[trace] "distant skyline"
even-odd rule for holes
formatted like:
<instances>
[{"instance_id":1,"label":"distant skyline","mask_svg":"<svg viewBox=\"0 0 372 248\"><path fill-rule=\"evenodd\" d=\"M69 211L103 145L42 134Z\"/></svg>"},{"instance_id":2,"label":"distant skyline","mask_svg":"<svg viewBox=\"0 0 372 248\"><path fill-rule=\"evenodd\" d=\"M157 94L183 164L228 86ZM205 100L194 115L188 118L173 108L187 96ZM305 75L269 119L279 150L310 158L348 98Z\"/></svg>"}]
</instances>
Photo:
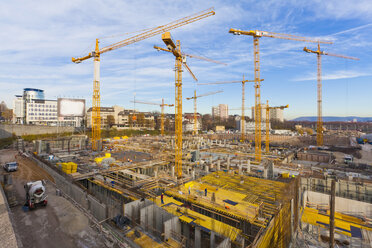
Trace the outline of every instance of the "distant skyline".
<instances>
[{"instance_id":1,"label":"distant skyline","mask_svg":"<svg viewBox=\"0 0 372 248\"><path fill-rule=\"evenodd\" d=\"M8 107L12 108L14 95L21 94L24 88L35 88L44 89L47 100L59 97L81 97L87 99L87 107L91 106L93 73L93 63L91 59L78 64L71 63L71 58L85 55L94 49L95 38L108 37L100 40L100 47L105 46L129 37L117 35L162 25L213 6L216 15L171 31L172 37L180 40L184 52L214 59L229 64L224 66L188 57L188 65L201 83L220 81L240 80L244 74L246 78L253 79L253 42L250 36L237 36L227 33L230 28L246 30L261 30L331 40L335 44L322 46L322 51L356 57L361 60L355 61L322 55L323 99L323 116L349 116L372 117L370 103L372 88L372 0L293 1L279 0L257 1L143 1L90 1L86 0L64 1L40 1L36 2L14 0L3 2L0 11L0 25L2 32L2 43L0 50L0 101L5 101ZM170 54L154 50L153 45L165 47L159 35L101 55L101 106L119 105L128 108L134 108L133 99L160 103L163 97L167 103L174 103L174 57ZM273 106L290 104L284 112L284 119L290 119L303 116L316 116L316 56L302 51L304 45L315 50L316 44L268 38L260 38L262 86L261 95L262 102ZM241 107L241 84L213 85L197 86L186 70L183 74L183 97L191 97L195 88L201 94L213 90L223 90L223 93L198 99L198 113L211 113L211 107L220 104L228 104L229 109ZM250 116L250 108L254 103L254 90L251 83L246 83L246 115ZM143 111L160 111L158 106L136 104L136 109ZM193 112L193 102L183 99L183 112ZM232 111L228 114L240 114L240 110ZM167 109L168 114L174 110Z\"/></svg>"}]
</instances>

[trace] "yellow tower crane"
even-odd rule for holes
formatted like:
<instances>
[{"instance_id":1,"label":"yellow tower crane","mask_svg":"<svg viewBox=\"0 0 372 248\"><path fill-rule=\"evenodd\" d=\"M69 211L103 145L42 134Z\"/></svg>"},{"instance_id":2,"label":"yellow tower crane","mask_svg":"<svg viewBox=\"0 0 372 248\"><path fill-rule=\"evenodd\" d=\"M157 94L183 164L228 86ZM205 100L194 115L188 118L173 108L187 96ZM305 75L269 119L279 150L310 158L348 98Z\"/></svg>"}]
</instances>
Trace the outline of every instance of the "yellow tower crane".
<instances>
[{"instance_id":1,"label":"yellow tower crane","mask_svg":"<svg viewBox=\"0 0 372 248\"><path fill-rule=\"evenodd\" d=\"M173 40L170 33L166 32L167 33L162 34L162 39L165 44L168 48L163 48L156 46L154 46L155 49L164 51L172 53L175 57L175 171L178 179L182 178L182 65L189 72L195 81L197 81L197 79L190 69L186 63L186 56L189 57L197 58L216 63L223 64L223 63L199 56L186 54L181 51L181 45L178 39L175 43Z\"/></svg>"},{"instance_id":2,"label":"yellow tower crane","mask_svg":"<svg viewBox=\"0 0 372 248\"><path fill-rule=\"evenodd\" d=\"M204 85L221 84L240 83L242 83L242 104L241 111L242 109L241 118L241 142L244 142L245 140L245 100L245 83L248 82L255 82L255 80L245 80L244 75L243 76L243 80L239 81L226 81L210 83L198 83L198 85ZM264 79L260 79L260 81L264 81Z\"/></svg>"},{"instance_id":3,"label":"yellow tower crane","mask_svg":"<svg viewBox=\"0 0 372 248\"><path fill-rule=\"evenodd\" d=\"M164 103L164 99L162 99L162 103L161 104L157 103L148 102L138 101L132 101L130 102L137 103L151 105L156 105L161 107L161 136L164 136L164 106L172 107L175 105L173 104L166 104Z\"/></svg>"},{"instance_id":4,"label":"yellow tower crane","mask_svg":"<svg viewBox=\"0 0 372 248\"><path fill-rule=\"evenodd\" d=\"M100 105L100 55L106 52L120 48L143 40L165 32L174 29L197 21L215 14L214 9L210 8L187 17L182 18L178 20L171 22L165 25L158 26L147 30L143 32L121 41L115 43L100 49L99 48L99 41L100 40L96 39L95 50L91 52L87 55L82 57L76 58L72 57L72 62L76 63L80 63L85 60L92 58L94 58L94 75L93 86L92 109L92 150L100 150L99 144L101 139L101 128Z\"/></svg>"},{"instance_id":5,"label":"yellow tower crane","mask_svg":"<svg viewBox=\"0 0 372 248\"><path fill-rule=\"evenodd\" d=\"M261 148L261 105L260 84L261 80L260 79L260 67L259 38L264 37L268 37L282 39L299 41L308 42L330 44L333 42L316 40L308 38L293 35L269 32L256 30L244 31L237 29L230 29L229 32L235 35L248 35L253 36L254 58L254 63L255 85L255 145L255 160L260 163L262 151Z\"/></svg>"},{"instance_id":6,"label":"yellow tower crane","mask_svg":"<svg viewBox=\"0 0 372 248\"><path fill-rule=\"evenodd\" d=\"M267 103L265 108L264 108L266 111L266 139L265 146L266 153L269 153L269 142L270 144L269 136L270 114L270 110L279 109L284 109L289 107L289 105L281 106L270 107L267 99Z\"/></svg>"},{"instance_id":7,"label":"yellow tower crane","mask_svg":"<svg viewBox=\"0 0 372 248\"><path fill-rule=\"evenodd\" d=\"M194 90L194 95L195 96L186 98L188 100L194 99L194 126L193 135L197 135L198 134L197 121L197 98L203 97L206 96L212 95L223 92L224 91L220 91L210 92L200 95L197 96L196 94L196 90Z\"/></svg>"},{"instance_id":8,"label":"yellow tower crane","mask_svg":"<svg viewBox=\"0 0 372 248\"><path fill-rule=\"evenodd\" d=\"M321 70L321 55L326 55L331 56L348 59L359 60L358 58L341 55L329 53L320 50L320 45L318 42L318 48L317 50L313 50L306 48L305 46L303 50L308 53L312 53L317 54L317 146L323 146L323 130L322 111L322 91Z\"/></svg>"}]
</instances>

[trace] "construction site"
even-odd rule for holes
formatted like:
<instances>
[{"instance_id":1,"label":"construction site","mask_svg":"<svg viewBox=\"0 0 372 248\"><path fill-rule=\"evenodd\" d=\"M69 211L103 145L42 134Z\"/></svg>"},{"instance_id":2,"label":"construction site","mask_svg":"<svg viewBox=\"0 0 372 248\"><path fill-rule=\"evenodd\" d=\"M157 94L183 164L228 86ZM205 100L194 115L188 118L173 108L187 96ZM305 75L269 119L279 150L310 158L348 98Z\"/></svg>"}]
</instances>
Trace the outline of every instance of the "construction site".
<instances>
[{"instance_id":1,"label":"construction site","mask_svg":"<svg viewBox=\"0 0 372 248\"><path fill-rule=\"evenodd\" d=\"M27 141L20 138L7 150L2 150L0 154L1 165L14 161L18 163L18 170L14 172L3 172L0 177L3 187L0 196L0 216L0 224L10 227L0 232L7 236L7 247L27 247L30 242L39 247L219 247L248 248L261 247L372 247L372 145L367 142L358 142L358 136L348 131L330 132L323 127L322 114L322 103L321 56L325 55L357 60L357 58L327 53L321 50L321 45L333 43L328 41L266 31L231 29L225 35L241 35L240 39L253 39L253 51L248 51L254 62L254 78L249 80L218 82L197 84L202 85L241 83L240 129L235 133L202 133L197 120L197 98L222 93L214 90L200 95L195 89L194 96L185 99L194 101L193 126L192 134L183 132L182 87L182 72L187 71L196 80L195 76L186 63L185 57L191 57L214 63L222 63L211 59L185 53L181 49L181 42L173 39L169 31L214 15L212 8L161 26L143 31L132 37L100 49L98 38L95 43L95 50L82 57L71 59L75 64L90 59L94 61L94 73L91 124L91 135L80 134ZM167 52L175 57L175 103L157 103L132 101L140 104L151 104L161 107L160 135L139 135L102 138L102 127L100 83L100 55L151 37L159 34L165 47L154 46L158 51ZM302 135L299 128L295 135L273 134L270 130L270 111L287 109L289 105L273 106L261 101L260 84L265 80L260 77L260 42L267 38L317 44L317 50L303 49L308 53L316 54L318 59L316 135ZM49 196L48 205L32 210L33 204L24 204L24 183L41 180ZM254 84L254 131L247 131L245 113L245 82ZM174 132L164 131L164 107L174 107ZM135 112L131 117L134 123L136 119Z\"/></svg>"}]
</instances>

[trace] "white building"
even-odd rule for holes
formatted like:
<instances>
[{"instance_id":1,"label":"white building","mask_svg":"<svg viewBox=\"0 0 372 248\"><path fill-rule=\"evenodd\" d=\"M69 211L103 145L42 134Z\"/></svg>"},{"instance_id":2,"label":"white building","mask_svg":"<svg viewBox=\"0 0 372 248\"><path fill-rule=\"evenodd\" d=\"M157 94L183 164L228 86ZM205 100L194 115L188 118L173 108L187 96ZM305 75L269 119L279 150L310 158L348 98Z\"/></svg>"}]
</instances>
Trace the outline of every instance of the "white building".
<instances>
[{"instance_id":1,"label":"white building","mask_svg":"<svg viewBox=\"0 0 372 248\"><path fill-rule=\"evenodd\" d=\"M16 95L13 102L14 116L13 122L17 124L31 124L35 125L62 126L69 126L80 127L82 119L81 117L58 117L57 100L45 100L44 95L44 91L39 89L25 88L23 94L24 95Z\"/></svg>"},{"instance_id":2,"label":"white building","mask_svg":"<svg viewBox=\"0 0 372 248\"><path fill-rule=\"evenodd\" d=\"M245 121L245 133L254 133L255 131L255 123L254 121L250 122ZM242 131L242 120L241 122L240 118L236 118L237 130ZM261 130L261 132L265 132L266 130L266 122L262 122L260 126ZM271 130L271 126L269 122L269 130Z\"/></svg>"}]
</instances>

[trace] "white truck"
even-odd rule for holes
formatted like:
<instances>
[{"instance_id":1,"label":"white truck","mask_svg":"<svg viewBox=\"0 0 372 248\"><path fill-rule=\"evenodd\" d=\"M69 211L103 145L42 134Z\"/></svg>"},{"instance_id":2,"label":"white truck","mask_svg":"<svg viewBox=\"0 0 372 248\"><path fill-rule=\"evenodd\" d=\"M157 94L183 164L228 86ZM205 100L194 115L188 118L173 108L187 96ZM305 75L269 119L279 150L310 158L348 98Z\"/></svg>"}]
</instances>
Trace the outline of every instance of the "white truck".
<instances>
[{"instance_id":1,"label":"white truck","mask_svg":"<svg viewBox=\"0 0 372 248\"><path fill-rule=\"evenodd\" d=\"M31 210L35 208L37 204L38 205L46 206L47 204L47 196L45 187L45 183L46 182L38 180L40 181L29 182L24 185L24 187L26 191L26 204L29 208Z\"/></svg>"}]
</instances>

